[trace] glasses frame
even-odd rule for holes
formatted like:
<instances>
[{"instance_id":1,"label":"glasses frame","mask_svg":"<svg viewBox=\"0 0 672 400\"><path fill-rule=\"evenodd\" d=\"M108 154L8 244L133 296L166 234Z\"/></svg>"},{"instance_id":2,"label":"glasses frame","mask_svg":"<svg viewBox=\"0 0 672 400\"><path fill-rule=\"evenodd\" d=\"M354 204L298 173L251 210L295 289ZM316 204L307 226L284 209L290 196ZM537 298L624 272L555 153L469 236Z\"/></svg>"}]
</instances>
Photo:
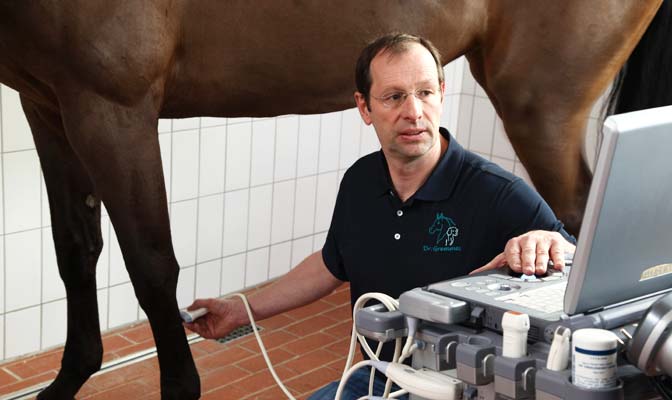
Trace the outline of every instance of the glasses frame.
<instances>
[{"instance_id":1,"label":"glasses frame","mask_svg":"<svg viewBox=\"0 0 672 400\"><path fill-rule=\"evenodd\" d=\"M440 99L442 94L440 88L432 88L424 87L410 92L400 91L395 91L382 96L376 96L370 93L370 97L379 101L385 108L394 109L401 107L406 101L409 96L412 95L424 104L428 104L435 95L437 99ZM422 92L426 92L430 90L430 93L423 96ZM393 96L402 96L395 100Z\"/></svg>"}]
</instances>

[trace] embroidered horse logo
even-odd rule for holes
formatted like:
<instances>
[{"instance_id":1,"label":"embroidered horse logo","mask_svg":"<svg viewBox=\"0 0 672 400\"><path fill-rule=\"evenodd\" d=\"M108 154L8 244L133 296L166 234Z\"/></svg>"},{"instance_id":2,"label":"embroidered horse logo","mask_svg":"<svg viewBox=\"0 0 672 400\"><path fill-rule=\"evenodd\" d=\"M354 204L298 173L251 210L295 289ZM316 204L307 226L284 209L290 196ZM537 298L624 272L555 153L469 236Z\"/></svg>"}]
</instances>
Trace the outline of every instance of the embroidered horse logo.
<instances>
[{"instance_id":1,"label":"embroidered horse logo","mask_svg":"<svg viewBox=\"0 0 672 400\"><path fill-rule=\"evenodd\" d=\"M434 221L429 230L430 235L437 235L436 245L437 244L444 240L444 246L452 246L454 242L455 237L458 236L459 230L456 225L452 219L447 217L442 213L437 213Z\"/></svg>"}]
</instances>

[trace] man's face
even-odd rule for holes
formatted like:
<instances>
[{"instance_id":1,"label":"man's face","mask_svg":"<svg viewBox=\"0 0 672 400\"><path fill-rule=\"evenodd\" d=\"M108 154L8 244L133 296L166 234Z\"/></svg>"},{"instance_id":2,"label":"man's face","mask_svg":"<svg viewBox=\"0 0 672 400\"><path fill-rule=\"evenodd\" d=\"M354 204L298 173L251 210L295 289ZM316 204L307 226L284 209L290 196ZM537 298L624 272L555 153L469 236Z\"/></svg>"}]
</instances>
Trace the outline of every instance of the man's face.
<instances>
[{"instance_id":1,"label":"man's face","mask_svg":"<svg viewBox=\"0 0 672 400\"><path fill-rule=\"evenodd\" d=\"M406 51L396 54L385 52L377 55L371 62L370 71L372 82L368 110L362 93L356 92L355 97L360 114L367 125L373 124L382 148L387 158L392 157L405 161L411 161L422 157L440 141L439 124L442 110L444 85L439 83L435 62L429 51L419 44L412 43Z\"/></svg>"}]
</instances>

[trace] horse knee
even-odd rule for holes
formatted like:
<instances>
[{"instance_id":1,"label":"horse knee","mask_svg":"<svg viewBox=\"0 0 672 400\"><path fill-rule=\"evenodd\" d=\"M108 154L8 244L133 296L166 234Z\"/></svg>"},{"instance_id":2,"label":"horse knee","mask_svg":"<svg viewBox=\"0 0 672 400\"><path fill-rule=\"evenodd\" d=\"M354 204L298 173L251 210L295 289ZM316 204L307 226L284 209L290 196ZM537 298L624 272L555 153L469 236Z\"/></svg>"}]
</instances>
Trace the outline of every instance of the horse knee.
<instances>
[{"instance_id":1,"label":"horse knee","mask_svg":"<svg viewBox=\"0 0 672 400\"><path fill-rule=\"evenodd\" d=\"M86 284L95 279L95 271L97 262L103 247L103 241L100 226L100 203L93 200L88 200L83 204L73 201L71 197L67 197L67 199L55 198L51 204L53 237L60 274L66 286Z\"/></svg>"},{"instance_id":2,"label":"horse knee","mask_svg":"<svg viewBox=\"0 0 672 400\"><path fill-rule=\"evenodd\" d=\"M54 242L60 275L66 286L75 286L86 285L95 282L97 261L102 251L103 244L102 237L97 237L92 240L85 239L81 234L75 233L71 233L67 235L54 235Z\"/></svg>"},{"instance_id":3,"label":"horse knee","mask_svg":"<svg viewBox=\"0 0 672 400\"><path fill-rule=\"evenodd\" d=\"M179 266L173 256L172 261L159 263L150 263L136 267L134 271L129 267L129 274L131 277L135 293L142 308L146 311L158 303L165 303L169 299L175 300L179 270Z\"/></svg>"}]
</instances>

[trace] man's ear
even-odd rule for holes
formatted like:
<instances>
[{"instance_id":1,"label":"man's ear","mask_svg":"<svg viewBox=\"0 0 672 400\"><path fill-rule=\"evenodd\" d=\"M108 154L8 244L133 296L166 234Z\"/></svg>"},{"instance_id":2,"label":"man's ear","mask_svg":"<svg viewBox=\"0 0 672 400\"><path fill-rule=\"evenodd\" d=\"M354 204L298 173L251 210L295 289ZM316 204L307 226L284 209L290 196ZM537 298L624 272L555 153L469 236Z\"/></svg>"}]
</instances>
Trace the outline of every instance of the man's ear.
<instances>
[{"instance_id":1,"label":"man's ear","mask_svg":"<svg viewBox=\"0 0 672 400\"><path fill-rule=\"evenodd\" d=\"M359 92L355 92L354 95L356 105L360 113L361 118L362 118L366 125L371 125L372 121L369 114L370 112L367 103L363 94Z\"/></svg>"}]
</instances>

